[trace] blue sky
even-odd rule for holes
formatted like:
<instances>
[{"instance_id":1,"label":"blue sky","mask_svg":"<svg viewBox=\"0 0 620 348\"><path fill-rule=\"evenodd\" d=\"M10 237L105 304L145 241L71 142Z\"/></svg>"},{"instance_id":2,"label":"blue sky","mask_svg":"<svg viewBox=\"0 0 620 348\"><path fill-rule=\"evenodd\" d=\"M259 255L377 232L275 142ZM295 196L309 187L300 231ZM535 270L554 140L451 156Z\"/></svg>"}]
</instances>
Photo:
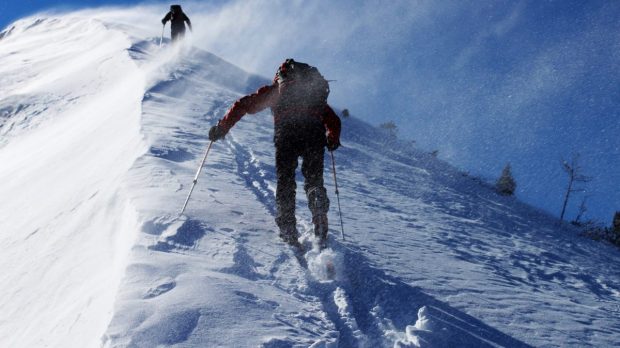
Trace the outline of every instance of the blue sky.
<instances>
[{"instance_id":1,"label":"blue sky","mask_svg":"<svg viewBox=\"0 0 620 348\"><path fill-rule=\"evenodd\" d=\"M475 175L494 180L507 162L511 163L518 186L518 197L559 216L566 180L560 161L579 151L584 172L594 178L586 187L588 216L609 224L614 211L620 209L620 57L620 1L481 1L391 1L387 7L383 1L242 1L180 2L194 23L194 44L209 50L246 69L270 77L279 63L288 56L314 64L334 82L330 101L336 106L349 108L354 115L375 125L392 119L398 125L400 138L415 140L418 147L429 151L437 149L441 158ZM65 8L136 3L127 1L25 1L0 3L0 26L4 27L12 20L44 8ZM568 217L572 219L583 195L578 195L570 204ZM169 3L161 1L162 17ZM161 24L154 22L155 33Z\"/></svg>"}]
</instances>

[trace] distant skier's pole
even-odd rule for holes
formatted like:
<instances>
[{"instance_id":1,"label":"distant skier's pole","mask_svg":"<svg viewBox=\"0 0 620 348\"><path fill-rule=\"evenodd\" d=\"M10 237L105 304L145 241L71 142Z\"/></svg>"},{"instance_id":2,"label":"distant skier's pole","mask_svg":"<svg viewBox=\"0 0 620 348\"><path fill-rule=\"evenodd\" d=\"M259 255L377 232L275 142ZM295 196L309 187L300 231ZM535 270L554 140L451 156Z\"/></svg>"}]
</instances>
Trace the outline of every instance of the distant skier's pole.
<instances>
[{"instance_id":1,"label":"distant skier's pole","mask_svg":"<svg viewBox=\"0 0 620 348\"><path fill-rule=\"evenodd\" d=\"M344 234L344 230L342 216L341 208L340 204L339 193L337 182L336 175L335 161L333 151L330 151L332 162L332 171L334 179L335 187L335 191L337 198L338 206L341 225L341 235L343 240L345 240Z\"/></svg>"},{"instance_id":2,"label":"distant skier's pole","mask_svg":"<svg viewBox=\"0 0 620 348\"><path fill-rule=\"evenodd\" d=\"M162 44L163 38L165 27L165 22L162 27L162 31L160 39L159 47L160 49Z\"/></svg>"},{"instance_id":3,"label":"distant skier's pole","mask_svg":"<svg viewBox=\"0 0 620 348\"><path fill-rule=\"evenodd\" d=\"M209 152L212 146L213 142L211 140L205 152L205 154L199 167L194 178L193 183L184 204L182 209L178 216L179 217L181 217L188 203L195 186L198 180L198 178L205 163Z\"/></svg>"}]
</instances>

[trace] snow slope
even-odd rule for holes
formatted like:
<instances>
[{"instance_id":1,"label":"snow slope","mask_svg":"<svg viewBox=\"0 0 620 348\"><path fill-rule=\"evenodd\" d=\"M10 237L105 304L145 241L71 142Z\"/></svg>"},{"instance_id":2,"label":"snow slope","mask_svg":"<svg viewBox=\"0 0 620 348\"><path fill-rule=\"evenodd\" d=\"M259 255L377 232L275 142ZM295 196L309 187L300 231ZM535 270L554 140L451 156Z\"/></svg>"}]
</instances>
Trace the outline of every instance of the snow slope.
<instances>
[{"instance_id":1,"label":"snow slope","mask_svg":"<svg viewBox=\"0 0 620 348\"><path fill-rule=\"evenodd\" d=\"M24 20L16 23L11 33L0 41L0 74L2 78L0 106L1 123L0 158L0 195L3 199L0 211L0 263L5 271L0 276L0 285L3 294L0 298L0 347L95 346L111 317L111 310L128 253L139 225L137 214L126 193L124 179L127 171L145 148L140 130L141 100L144 87L144 74L125 52L131 43L124 34L106 30L101 23L87 19L66 17Z\"/></svg>"},{"instance_id":2,"label":"snow slope","mask_svg":"<svg viewBox=\"0 0 620 348\"><path fill-rule=\"evenodd\" d=\"M207 144L206 132L236 99L269 80L249 74L210 53L184 46L158 48L158 40L106 13L93 18L81 13L43 18L24 18L0 36L0 73L3 77L0 104L0 194L10 198L0 201L0 260L4 271L0 278L0 346L10 347L209 347L214 346L313 347L439 347L614 346L620 331L620 274L615 266L620 259L617 249L576 236L574 231L558 227L554 219L511 198L496 196L490 187L356 119L343 119L343 147L335 152L347 240L340 241L336 200L328 164L325 176L331 200L331 249L319 254L309 251L306 269L278 238L273 217L275 186L272 119L267 112L243 118L224 140L214 144L184 217L176 219ZM311 246L309 215L303 193L299 188L297 214L305 245ZM336 263L336 280L326 280L323 265L328 258Z\"/></svg>"}]
</instances>

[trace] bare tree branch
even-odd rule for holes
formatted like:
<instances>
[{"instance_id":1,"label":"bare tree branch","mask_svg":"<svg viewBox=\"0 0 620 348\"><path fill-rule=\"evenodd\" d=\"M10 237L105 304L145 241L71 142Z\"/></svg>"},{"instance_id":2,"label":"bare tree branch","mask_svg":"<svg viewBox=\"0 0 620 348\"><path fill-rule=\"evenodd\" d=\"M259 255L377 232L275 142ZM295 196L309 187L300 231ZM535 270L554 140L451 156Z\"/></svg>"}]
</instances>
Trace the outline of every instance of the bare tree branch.
<instances>
[{"instance_id":1,"label":"bare tree branch","mask_svg":"<svg viewBox=\"0 0 620 348\"><path fill-rule=\"evenodd\" d=\"M579 163L580 155L579 153L573 153L572 157L570 162L562 159L562 168L568 175L568 182L566 191L560 216L560 220L563 221L569 199L571 193L576 192L585 192L585 188L581 187L573 187L577 183L586 183L591 181L592 177L582 174L582 168Z\"/></svg>"}]
</instances>

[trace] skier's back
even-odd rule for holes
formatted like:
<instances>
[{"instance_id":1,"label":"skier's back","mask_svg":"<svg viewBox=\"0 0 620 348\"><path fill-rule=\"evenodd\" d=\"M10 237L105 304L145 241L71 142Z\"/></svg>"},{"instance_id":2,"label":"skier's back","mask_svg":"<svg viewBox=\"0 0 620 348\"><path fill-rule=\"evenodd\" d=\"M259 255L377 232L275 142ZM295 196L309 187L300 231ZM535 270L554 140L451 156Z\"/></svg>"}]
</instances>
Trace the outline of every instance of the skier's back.
<instances>
[{"instance_id":1,"label":"skier's back","mask_svg":"<svg viewBox=\"0 0 620 348\"><path fill-rule=\"evenodd\" d=\"M161 21L164 26L168 20L171 22L171 35L172 41L176 41L183 38L185 33L185 21L191 31L192 30L191 21L183 11L180 5L171 5L170 10Z\"/></svg>"},{"instance_id":2,"label":"skier's back","mask_svg":"<svg viewBox=\"0 0 620 348\"><path fill-rule=\"evenodd\" d=\"M304 188L308 198L309 207L313 217L314 231L322 249L326 246L328 229L327 212L329 208L329 200L323 183L324 153L325 146L332 151L340 146L339 140L341 123L338 117L327 103L329 88L327 81L321 76L317 69L306 64L287 59L279 68L272 84L262 87L256 92L237 100L223 118L210 131L209 138L214 141L222 138L238 120L246 114L253 114L270 107L274 117L274 140L276 151L276 168L277 180L276 199L277 211L276 222L280 230L280 237L289 244L299 246L295 212L295 193L296 189L295 174L299 156L303 160L301 169L305 179Z\"/></svg>"}]
</instances>

